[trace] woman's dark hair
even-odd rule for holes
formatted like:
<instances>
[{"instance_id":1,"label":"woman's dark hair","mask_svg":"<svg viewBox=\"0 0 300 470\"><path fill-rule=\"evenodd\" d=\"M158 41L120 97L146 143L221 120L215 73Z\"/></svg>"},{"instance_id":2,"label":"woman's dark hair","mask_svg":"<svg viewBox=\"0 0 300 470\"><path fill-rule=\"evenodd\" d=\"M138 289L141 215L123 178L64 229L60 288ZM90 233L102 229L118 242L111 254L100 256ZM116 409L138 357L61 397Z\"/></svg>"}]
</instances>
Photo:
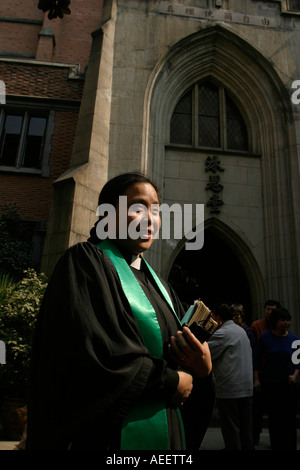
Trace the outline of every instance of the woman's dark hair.
<instances>
[{"instance_id":1,"label":"woman's dark hair","mask_svg":"<svg viewBox=\"0 0 300 470\"><path fill-rule=\"evenodd\" d=\"M106 182L103 187L99 195L98 202L98 207L102 204L110 204L115 207L116 207L119 201L119 197L125 195L125 192L133 185L139 183L146 183L151 185L159 195L159 192L157 186L147 176L142 173L138 172L128 172L114 177ZM90 232L90 237L88 241L95 244L99 243L99 238L97 237L96 230L97 221L93 227Z\"/></svg>"},{"instance_id":2,"label":"woman's dark hair","mask_svg":"<svg viewBox=\"0 0 300 470\"><path fill-rule=\"evenodd\" d=\"M291 316L287 309L283 308L277 308L273 310L272 311L270 317L270 324L272 329L275 329L278 320L288 320L290 321L292 317Z\"/></svg>"},{"instance_id":3,"label":"woman's dark hair","mask_svg":"<svg viewBox=\"0 0 300 470\"><path fill-rule=\"evenodd\" d=\"M139 183L147 183L153 186L158 194L158 188L148 177L141 173L137 172L133 172L131 173L127 173L121 174L113 178L106 182L101 191L99 197L98 201L98 205L105 204L110 204L116 207L118 203L119 197L124 195L127 189L128 189L133 185Z\"/></svg>"},{"instance_id":4,"label":"woman's dark hair","mask_svg":"<svg viewBox=\"0 0 300 470\"><path fill-rule=\"evenodd\" d=\"M215 308L213 312L215 316L216 315L219 315L221 319L221 320L225 321L230 320L233 318L233 311L232 307L227 304L221 304Z\"/></svg>"}]
</instances>

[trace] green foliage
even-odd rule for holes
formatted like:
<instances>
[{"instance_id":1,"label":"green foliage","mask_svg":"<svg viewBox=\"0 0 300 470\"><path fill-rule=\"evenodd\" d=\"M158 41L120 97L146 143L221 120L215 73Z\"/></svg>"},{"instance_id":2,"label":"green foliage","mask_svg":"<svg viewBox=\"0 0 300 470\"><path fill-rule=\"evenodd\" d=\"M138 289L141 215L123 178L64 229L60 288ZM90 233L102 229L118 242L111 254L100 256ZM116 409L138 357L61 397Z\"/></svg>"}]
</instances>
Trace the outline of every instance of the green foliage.
<instances>
[{"instance_id":1,"label":"green foliage","mask_svg":"<svg viewBox=\"0 0 300 470\"><path fill-rule=\"evenodd\" d=\"M26 397L30 358L34 329L39 309L47 284L47 277L43 274L38 274L32 269L24 270L24 276L19 282L7 282L7 280L1 281L3 285L0 306L0 340L4 341L6 348L6 364L0 365L0 374L1 394L7 394L22 397Z\"/></svg>"},{"instance_id":2,"label":"green foliage","mask_svg":"<svg viewBox=\"0 0 300 470\"><path fill-rule=\"evenodd\" d=\"M4 273L8 273L14 277L21 278L23 272L26 268L31 267L31 257L32 247L31 243L32 235L28 224L20 219L17 208L15 204L7 204L0 207L0 231L1 235L0 240L0 272Z\"/></svg>"},{"instance_id":3,"label":"green foliage","mask_svg":"<svg viewBox=\"0 0 300 470\"><path fill-rule=\"evenodd\" d=\"M0 305L2 305L6 299L8 287L11 284L15 283L15 279L8 273L4 273L0 274Z\"/></svg>"},{"instance_id":4,"label":"green foliage","mask_svg":"<svg viewBox=\"0 0 300 470\"><path fill-rule=\"evenodd\" d=\"M45 12L49 10L48 17L51 20L58 17L62 19L65 14L67 15L71 15L71 10L69 8L70 0L39 0L38 7L40 9Z\"/></svg>"}]
</instances>

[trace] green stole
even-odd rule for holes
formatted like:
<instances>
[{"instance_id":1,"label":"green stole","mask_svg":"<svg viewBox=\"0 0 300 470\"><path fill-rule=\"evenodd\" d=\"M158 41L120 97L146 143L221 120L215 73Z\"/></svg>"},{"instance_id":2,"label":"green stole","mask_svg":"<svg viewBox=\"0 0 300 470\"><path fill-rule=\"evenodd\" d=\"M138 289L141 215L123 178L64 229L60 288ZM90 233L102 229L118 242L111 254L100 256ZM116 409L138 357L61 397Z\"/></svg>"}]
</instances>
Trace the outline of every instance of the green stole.
<instances>
[{"instance_id":1,"label":"green stole","mask_svg":"<svg viewBox=\"0 0 300 470\"><path fill-rule=\"evenodd\" d=\"M97 245L110 258L116 269L120 279L122 287L128 300L136 319L146 346L151 356L158 358L162 358L163 354L163 348L160 327L154 309L137 280L126 261L115 244L107 239ZM166 409L164 400L148 400L146 404L142 401L136 403L132 410L124 421L121 436L121 450L169 450L169 436ZM169 295L156 274L145 260L144 260L160 290L166 299L179 323L180 323L175 312Z\"/></svg>"}]
</instances>

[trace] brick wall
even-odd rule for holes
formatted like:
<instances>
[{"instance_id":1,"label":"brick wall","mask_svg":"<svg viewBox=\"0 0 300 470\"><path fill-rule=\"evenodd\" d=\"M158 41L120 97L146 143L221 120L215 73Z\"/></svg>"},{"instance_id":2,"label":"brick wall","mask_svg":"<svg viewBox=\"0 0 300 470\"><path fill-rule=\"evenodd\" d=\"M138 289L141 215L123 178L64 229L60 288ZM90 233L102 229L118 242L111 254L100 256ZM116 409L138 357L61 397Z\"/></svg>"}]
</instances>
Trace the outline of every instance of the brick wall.
<instances>
[{"instance_id":1,"label":"brick wall","mask_svg":"<svg viewBox=\"0 0 300 470\"><path fill-rule=\"evenodd\" d=\"M10 52L13 56L20 55L25 57L34 58L38 43L38 34L42 26L26 24L12 23L1 22L0 25L1 30L0 35L0 51L6 53ZM4 36L5 42L3 43L2 39Z\"/></svg>"},{"instance_id":2,"label":"brick wall","mask_svg":"<svg viewBox=\"0 0 300 470\"><path fill-rule=\"evenodd\" d=\"M102 8L103 0L72 0L70 6L72 12L70 16L65 16L61 22L61 39L57 43L52 60L59 61L63 61L67 60L73 63L77 63L81 65L81 70L83 71L88 62L91 44L91 33L100 27L101 22Z\"/></svg>"},{"instance_id":3,"label":"brick wall","mask_svg":"<svg viewBox=\"0 0 300 470\"><path fill-rule=\"evenodd\" d=\"M20 208L19 212L22 218L29 220L38 220L46 222L48 218L51 205L53 190L52 183L56 178L69 168L72 147L76 129L78 114L74 112L55 111L55 127L51 142L51 150L50 165L51 169L49 178L44 178L37 175L9 173L0 173L0 206L8 202L16 204Z\"/></svg>"},{"instance_id":4,"label":"brick wall","mask_svg":"<svg viewBox=\"0 0 300 470\"><path fill-rule=\"evenodd\" d=\"M79 70L83 73L88 63L92 41L91 33L100 27L103 0L72 0L70 5L72 14L61 19L49 20L45 14L37 8L38 0L0 0L0 79L5 82L7 97L7 106L20 102L20 106L33 105L38 99L38 105L50 110L54 110L54 130L51 138L50 169L49 178L38 175L12 172L0 172L0 205L7 203L14 203L18 206L21 217L26 220L42 221L47 225L53 194L53 182L69 168L84 83L82 79L69 79L70 67L65 64L79 65Z\"/></svg>"},{"instance_id":5,"label":"brick wall","mask_svg":"<svg viewBox=\"0 0 300 470\"><path fill-rule=\"evenodd\" d=\"M50 26L55 38L55 46L49 59L53 62L74 63L80 65L83 72L88 62L91 44L91 33L100 27L101 22L102 8L103 0L72 0L70 5L71 9L71 15L66 15L61 19L48 20L47 15L37 8L38 0L21 0L12 2L11 0L1 0L0 5L0 55L7 56L10 52L13 56L36 57L39 40L38 34L47 26ZM17 22L12 22L13 18Z\"/></svg>"},{"instance_id":6,"label":"brick wall","mask_svg":"<svg viewBox=\"0 0 300 470\"><path fill-rule=\"evenodd\" d=\"M43 65L24 62L25 63L1 61L0 57L0 79L5 82L7 95L18 95L50 98L73 99L81 99L83 84L83 80L69 79L70 67L55 67L51 65Z\"/></svg>"},{"instance_id":7,"label":"brick wall","mask_svg":"<svg viewBox=\"0 0 300 470\"><path fill-rule=\"evenodd\" d=\"M0 17L25 18L36 20L42 20L44 15L42 11L37 8L38 0L1 0L0 5Z\"/></svg>"},{"instance_id":8,"label":"brick wall","mask_svg":"<svg viewBox=\"0 0 300 470\"><path fill-rule=\"evenodd\" d=\"M0 60L0 79L5 81L7 96L7 105L10 101L10 96L26 97L34 103L34 98L43 98L42 106L48 109L55 109L54 122L54 131L51 139L50 176L46 178L37 175L8 173L0 171L0 205L10 202L15 202L20 209L20 215L25 219L47 221L51 204L53 190L52 182L69 168L78 117L79 107L83 89L84 81L80 79L69 79L70 67L58 67L43 65L2 61ZM66 105L70 104L69 100L78 101L73 110L63 109L64 103L60 104L59 108L55 107L55 99L61 99L66 100Z\"/></svg>"},{"instance_id":9,"label":"brick wall","mask_svg":"<svg viewBox=\"0 0 300 470\"><path fill-rule=\"evenodd\" d=\"M1 55L10 55L7 53L11 53L14 56L18 55L28 57L35 57L36 51L38 44L38 34L42 28L44 13L37 8L37 0L20 0L16 1L6 0L1 0L0 5L0 51ZM17 21L13 23L12 18Z\"/></svg>"}]
</instances>

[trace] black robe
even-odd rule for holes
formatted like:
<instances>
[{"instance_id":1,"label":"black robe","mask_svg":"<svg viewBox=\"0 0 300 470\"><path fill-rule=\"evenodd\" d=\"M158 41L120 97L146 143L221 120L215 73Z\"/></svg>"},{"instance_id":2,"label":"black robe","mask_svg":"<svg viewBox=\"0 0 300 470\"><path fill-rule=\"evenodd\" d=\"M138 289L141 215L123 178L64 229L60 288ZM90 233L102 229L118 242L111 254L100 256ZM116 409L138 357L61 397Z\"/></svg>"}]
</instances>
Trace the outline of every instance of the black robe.
<instances>
[{"instance_id":1,"label":"black robe","mask_svg":"<svg viewBox=\"0 0 300 470\"><path fill-rule=\"evenodd\" d=\"M27 430L27 449L88 449L101 450L120 449L120 432L122 422L139 397L156 394L166 400L169 424L170 448L177 450L183 449L183 436L177 409L170 406L170 400L177 388L178 376L175 365L170 362L166 349L163 360L151 357L144 344L140 331L122 287L115 267L105 253L90 242L76 244L67 250L58 263L46 291L38 317L33 348ZM177 332L179 325L170 308L157 289L152 277L143 262L145 273L133 271L155 309L160 326L165 348L171 335ZM176 296L166 283L164 284L171 296L177 316L181 317L184 312Z\"/></svg>"}]
</instances>

